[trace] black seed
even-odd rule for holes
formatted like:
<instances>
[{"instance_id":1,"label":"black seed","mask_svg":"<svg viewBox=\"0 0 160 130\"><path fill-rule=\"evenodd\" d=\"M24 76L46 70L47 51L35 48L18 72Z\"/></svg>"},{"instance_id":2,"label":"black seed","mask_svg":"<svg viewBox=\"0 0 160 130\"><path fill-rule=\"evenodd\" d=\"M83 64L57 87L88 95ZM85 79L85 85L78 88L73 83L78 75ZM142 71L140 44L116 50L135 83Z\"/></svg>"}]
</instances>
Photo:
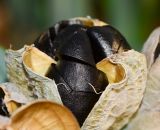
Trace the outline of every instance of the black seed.
<instances>
[{"instance_id":1,"label":"black seed","mask_svg":"<svg viewBox=\"0 0 160 130\"><path fill-rule=\"evenodd\" d=\"M48 55L53 58L55 57L55 48L52 41L54 36L53 35L51 40L49 33L50 34L49 32L44 32L46 33L41 34L36 40L34 43L35 47L37 48Z\"/></svg>"},{"instance_id":2,"label":"black seed","mask_svg":"<svg viewBox=\"0 0 160 130\"><path fill-rule=\"evenodd\" d=\"M65 55L69 57L71 57L84 62L90 65L95 66L94 58L93 58L90 42L87 35L86 34L85 30L77 30L79 31L72 32L69 38L68 39L66 38L59 50L58 53L61 57L61 55Z\"/></svg>"},{"instance_id":3,"label":"black seed","mask_svg":"<svg viewBox=\"0 0 160 130\"><path fill-rule=\"evenodd\" d=\"M80 124L81 126L94 105L96 103L100 96L100 94L95 94L103 91L108 84L108 81L107 81L104 73L100 71L93 67L86 65L78 63L72 61L60 60L58 64L56 66L54 65L52 66L52 70L50 74L48 74L48 77L53 77L57 85L61 98L65 106L67 106L74 114L78 120ZM95 90L93 88L94 86Z\"/></svg>"},{"instance_id":4,"label":"black seed","mask_svg":"<svg viewBox=\"0 0 160 130\"><path fill-rule=\"evenodd\" d=\"M0 90L0 115L7 116L9 116L9 113L3 100L4 100L5 93L4 92L1 87Z\"/></svg>"},{"instance_id":5,"label":"black seed","mask_svg":"<svg viewBox=\"0 0 160 130\"><path fill-rule=\"evenodd\" d=\"M104 76L104 74L102 78L102 72L97 70L97 69L91 66L85 65L86 64L77 63L73 61L69 61L62 59L63 60L59 61L56 67L58 71L63 78L69 86L72 86L72 89L76 91L94 92L93 88L89 85L89 83L93 85L95 87L96 91L100 91L103 89L100 87L104 87L103 84L107 85L105 84L107 83L102 81L106 81ZM101 78L101 79L99 78L100 76Z\"/></svg>"},{"instance_id":6,"label":"black seed","mask_svg":"<svg viewBox=\"0 0 160 130\"><path fill-rule=\"evenodd\" d=\"M53 43L54 39L56 35L55 28L54 27L50 27L49 30L49 37L52 43Z\"/></svg>"},{"instance_id":7,"label":"black seed","mask_svg":"<svg viewBox=\"0 0 160 130\"><path fill-rule=\"evenodd\" d=\"M92 44L92 47L94 54L95 61L96 63L100 61L104 58L109 56L109 55L114 53L118 53L120 48L122 48L124 51L130 49L130 47L129 45L123 36L114 28L108 25L109 26L96 27L92 27L87 29L87 33L89 37Z\"/></svg>"},{"instance_id":8,"label":"black seed","mask_svg":"<svg viewBox=\"0 0 160 130\"><path fill-rule=\"evenodd\" d=\"M58 33L68 26L69 26L69 21L68 20L64 20L60 22L56 25L58 25L56 29L57 30L57 34ZM55 27L56 27L56 26L55 25Z\"/></svg>"}]
</instances>

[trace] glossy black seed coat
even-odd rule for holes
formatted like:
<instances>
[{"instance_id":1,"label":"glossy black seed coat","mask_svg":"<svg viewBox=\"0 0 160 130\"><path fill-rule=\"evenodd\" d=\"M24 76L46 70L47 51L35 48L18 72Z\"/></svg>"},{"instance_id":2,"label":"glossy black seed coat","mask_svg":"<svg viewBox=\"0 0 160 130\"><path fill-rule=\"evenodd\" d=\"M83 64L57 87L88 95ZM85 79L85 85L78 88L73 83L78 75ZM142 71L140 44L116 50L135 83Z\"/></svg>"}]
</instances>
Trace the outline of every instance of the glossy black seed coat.
<instances>
[{"instance_id":1,"label":"glossy black seed coat","mask_svg":"<svg viewBox=\"0 0 160 130\"><path fill-rule=\"evenodd\" d=\"M119 48L123 48L125 52L125 50L130 49L130 47L125 38L114 28L108 25L107 26L99 27L91 27L87 29L87 33L89 37L92 44L91 43L94 54L95 61L96 63L100 61L104 58L109 56L110 55L114 53L118 53L119 49Z\"/></svg>"},{"instance_id":2,"label":"glossy black seed coat","mask_svg":"<svg viewBox=\"0 0 160 130\"><path fill-rule=\"evenodd\" d=\"M64 55L69 57L74 58L90 65L95 66L95 63L94 58L92 54L93 54L91 47L91 44L89 39L87 35L85 30L82 30L83 28L79 30L74 32L70 32L72 35L71 34L69 38L66 38L66 40L62 42L60 42L62 46L59 49L58 54L60 55Z\"/></svg>"},{"instance_id":3,"label":"glossy black seed coat","mask_svg":"<svg viewBox=\"0 0 160 130\"><path fill-rule=\"evenodd\" d=\"M65 106L67 106L73 113L76 117L81 126L82 125L88 114L91 110L95 103L99 98L100 94L96 94L97 91L97 93L104 90L108 83L105 79L106 79L105 74L102 72L91 66L81 64L81 63L72 62L72 61L61 60L56 67L54 64L52 71L52 75L58 87L58 90L61 96L63 102ZM91 85L93 85L95 89L96 90L93 89ZM101 86L102 88L99 87Z\"/></svg>"},{"instance_id":4,"label":"glossy black seed coat","mask_svg":"<svg viewBox=\"0 0 160 130\"><path fill-rule=\"evenodd\" d=\"M53 45L53 41L55 37L56 36L54 30L53 32L53 28L50 32L50 30L42 34L38 37L34 43L35 47L36 47L40 50L48 55L53 58L55 58L55 46Z\"/></svg>"}]
</instances>

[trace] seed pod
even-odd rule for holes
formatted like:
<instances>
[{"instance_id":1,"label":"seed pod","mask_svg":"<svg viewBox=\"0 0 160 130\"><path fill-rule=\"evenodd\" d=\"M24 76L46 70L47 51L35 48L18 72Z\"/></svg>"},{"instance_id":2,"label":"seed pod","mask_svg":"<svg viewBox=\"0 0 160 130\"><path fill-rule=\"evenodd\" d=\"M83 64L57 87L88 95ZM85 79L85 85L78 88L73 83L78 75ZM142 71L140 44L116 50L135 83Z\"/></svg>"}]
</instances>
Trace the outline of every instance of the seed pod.
<instances>
[{"instance_id":1,"label":"seed pod","mask_svg":"<svg viewBox=\"0 0 160 130\"><path fill-rule=\"evenodd\" d=\"M82 124L86 116L89 114L84 123L82 129L86 129L86 130L94 128L105 130L106 126L109 129L117 130L124 126L128 121L132 115L136 112L142 99L145 87L146 75L146 64L145 59L142 54L135 51L128 51L124 52L118 51L120 53L116 54L107 55L107 59L114 65L106 64L103 67L96 65L97 61L102 60L101 57L97 60L95 60L96 53L93 49L91 40L91 36L87 33L87 29L98 24L93 21L95 20L87 19L79 19L79 17L77 21L76 19L69 20L69 24L64 26L63 28L58 31L59 23L54 26L52 31L56 31L54 37L49 37L52 42L48 48L51 46L56 49L51 50L52 58L55 58L54 61L57 60L57 63L53 63L52 67L48 66L50 68L44 67L45 70L50 70L48 77L52 77L50 79L46 77L46 71L41 71L44 73L38 73L43 68L43 63L39 66L41 69L32 69L32 65L24 58L28 58L32 62L30 63L37 61L30 58L36 57L34 56L25 56L25 53L30 53L29 50L33 50L33 46L25 47L19 51L8 50L7 55L7 64L8 70L9 80L17 84L20 89L29 99L34 100L38 98L45 98L62 104L61 98L66 106L69 105L76 116L75 111L80 112L81 115L84 112L84 117L79 118L79 123ZM73 48L77 48L76 44L80 46L80 48L86 49L85 51L81 50L75 58L74 49L70 48L73 52L72 51L70 55L68 50L61 50L65 45L69 44L74 45ZM88 44L86 48L84 48L84 43L72 39L76 35L77 37L81 37ZM91 50L92 55L83 54L87 50ZM71 102L76 102L77 104L82 102L83 105L75 105ZM98 47L102 48L101 42L95 42L99 44ZM88 56L90 60L87 61L84 56ZM121 50L124 51L126 46L122 46ZM47 53L43 53L44 57L48 58L47 57ZM69 33L65 33L67 29L69 29ZM85 111L79 111L84 107ZM37 42L36 47L40 49ZM105 85L108 80L110 84ZM74 29L75 26L77 26L78 30ZM76 23L81 25L72 25ZM45 45L45 42L39 44ZM41 51L45 52L42 47ZM100 25L104 25L104 24L100 22ZM82 92L76 90L84 90ZM119 66L117 67L110 67L112 66ZM55 85L54 79L57 83ZM81 30L78 28L84 28ZM75 33L71 31L73 29ZM63 39L59 38L63 36ZM36 53L40 53L37 50ZM94 65L91 61L94 61ZM85 81L86 78L89 81ZM65 101L66 97L68 101ZM122 118L124 120L118 120ZM107 119L110 117L111 112L111 118ZM91 100L92 96L94 98ZM51 65L51 62L48 63ZM41 55L39 58L41 59ZM87 39L86 34L88 37ZM42 61L46 60L39 60Z\"/></svg>"},{"instance_id":2,"label":"seed pod","mask_svg":"<svg viewBox=\"0 0 160 130\"><path fill-rule=\"evenodd\" d=\"M96 66L107 75L107 79L109 79L109 84L100 96L100 98L92 109L84 124L83 125L82 129L88 129L94 127L102 128L102 130L106 130L104 125L109 126L108 129L113 128L113 130L117 130L121 128L126 124L127 124L129 120L136 111L141 103L144 92L146 80L146 64L145 57L141 54L133 50L110 56L107 61L110 61L108 65L102 65L105 67ZM27 48L23 52L7 50L10 52L7 58L9 62L7 62L9 76L11 80L9 81L15 82L20 90L21 94L25 92L27 99L31 98L29 94L38 94L38 98L47 98L56 102L57 102L56 98L52 97L57 97L58 91L55 91L58 86L60 87L62 84L53 85L54 81L43 76L41 76L36 72L32 71L32 68L27 67L27 64L22 63L22 57L25 52L32 48L32 47ZM36 89L29 89L29 83L32 83L32 87ZM17 69L19 70L19 74L21 77L17 76ZM32 101L36 99L32 97ZM124 120L118 120L122 118ZM108 73L105 71L109 70ZM18 63L14 61L19 61ZM47 95L45 95L47 91ZM24 83L27 82L28 84ZM44 66L39 66L42 67ZM65 84L63 87L64 88Z\"/></svg>"},{"instance_id":3,"label":"seed pod","mask_svg":"<svg viewBox=\"0 0 160 130\"><path fill-rule=\"evenodd\" d=\"M95 25L92 25L83 24L83 22L72 22L72 19L67 22L61 22L57 24L51 28L55 28L56 35L54 35L54 39L52 40L53 54L56 60L58 60L56 65L54 65L51 71L47 76L52 79L53 78L58 86L58 90L61 96L63 102L66 106L70 108L77 118L81 126L88 114L92 108L99 98L100 94L98 96L96 93L102 92L108 84L108 80L103 72L96 69L96 63L114 53L122 52L126 50L131 49L124 37L115 29L108 25L106 26L101 26L91 27ZM39 44L46 44L41 42L39 43L35 42L35 47L39 48ZM41 51L47 52L42 49Z\"/></svg>"}]
</instances>

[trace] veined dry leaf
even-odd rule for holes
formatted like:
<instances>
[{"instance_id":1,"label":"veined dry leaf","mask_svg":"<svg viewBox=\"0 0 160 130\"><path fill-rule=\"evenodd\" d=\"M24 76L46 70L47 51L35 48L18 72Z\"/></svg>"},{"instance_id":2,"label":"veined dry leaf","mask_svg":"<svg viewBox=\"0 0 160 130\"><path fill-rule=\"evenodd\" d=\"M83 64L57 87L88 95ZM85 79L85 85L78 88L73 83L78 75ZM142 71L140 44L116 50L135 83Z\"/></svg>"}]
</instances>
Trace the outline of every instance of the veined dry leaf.
<instances>
[{"instance_id":1,"label":"veined dry leaf","mask_svg":"<svg viewBox=\"0 0 160 130\"><path fill-rule=\"evenodd\" d=\"M138 112L130 122L123 130L160 130L160 54L160 28L156 28L151 34L144 45L143 52L146 56L148 65L148 74L146 90L145 92L143 101L141 106Z\"/></svg>"},{"instance_id":2,"label":"veined dry leaf","mask_svg":"<svg viewBox=\"0 0 160 130\"><path fill-rule=\"evenodd\" d=\"M27 53L24 52L27 52L28 54L28 50L32 50L31 48L33 47L29 46L25 46L25 47L19 50L15 51L10 49L11 50L7 50L6 55L6 61L7 71L8 77L10 82L15 83L23 95L25 95L28 100L43 99L48 99L58 103L62 103L60 96L58 92L57 87L54 81L46 77L40 75L32 71L25 63L27 61L23 61L23 55ZM44 66L40 66L38 67L42 67ZM35 51L38 52L40 51ZM39 53L38 55L40 55ZM41 58L40 56L39 58ZM32 60L31 58L30 60ZM50 61L52 60L48 60ZM48 62L50 63L52 62Z\"/></svg>"},{"instance_id":3,"label":"veined dry leaf","mask_svg":"<svg viewBox=\"0 0 160 130\"><path fill-rule=\"evenodd\" d=\"M7 128L7 130L80 130L78 123L72 113L65 107L61 105L48 101L38 101L31 103L22 107L19 109L12 115L11 120Z\"/></svg>"},{"instance_id":4,"label":"veined dry leaf","mask_svg":"<svg viewBox=\"0 0 160 130\"><path fill-rule=\"evenodd\" d=\"M137 52L133 50L129 50L131 51L124 52L120 54L117 54L113 55L107 59L103 59L102 64L112 64L112 65L114 69L117 67L114 66L119 66L118 70L121 69L121 74L117 73L116 70L114 70L115 72L113 72L113 77L119 76L122 80L118 82L112 83L110 83L100 97L100 98L93 108L89 115L85 121L82 127L82 130L118 130L128 123L129 120L138 109L142 100L144 91L146 86L147 72L146 60L143 54ZM105 65L104 66L102 71L109 71L106 69L104 69ZM115 78L110 78L114 80L115 82Z\"/></svg>"}]
</instances>

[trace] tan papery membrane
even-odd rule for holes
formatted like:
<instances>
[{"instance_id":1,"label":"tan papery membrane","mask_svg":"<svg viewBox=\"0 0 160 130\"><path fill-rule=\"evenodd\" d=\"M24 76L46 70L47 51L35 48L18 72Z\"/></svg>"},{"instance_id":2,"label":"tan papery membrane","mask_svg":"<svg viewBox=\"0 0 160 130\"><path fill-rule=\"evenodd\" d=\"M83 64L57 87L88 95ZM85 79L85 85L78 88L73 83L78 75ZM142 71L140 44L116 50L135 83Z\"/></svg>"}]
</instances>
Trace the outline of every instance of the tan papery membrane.
<instances>
[{"instance_id":1,"label":"tan papery membrane","mask_svg":"<svg viewBox=\"0 0 160 130\"><path fill-rule=\"evenodd\" d=\"M19 107L24 104L29 102L29 101L21 92L15 84L11 83L3 83L5 84L0 84L0 89L1 93L4 93L4 97L3 102L6 106L7 110L8 111L10 115Z\"/></svg>"},{"instance_id":2,"label":"tan papery membrane","mask_svg":"<svg viewBox=\"0 0 160 130\"><path fill-rule=\"evenodd\" d=\"M110 66L114 66L114 64L122 65L123 69L121 73L120 76L122 80L118 82L112 83L110 83L100 97L100 98L91 111L84 123L82 127L82 130L118 130L120 129L129 122L129 120L138 109L142 100L144 92L146 85L147 75L147 71L146 60L144 55L133 50L129 50L131 51L124 52L120 54L115 54L110 57L105 59L101 61L102 63L104 67L102 71L106 71L108 69L105 69L105 63L107 68L108 64L113 64ZM119 75L119 73L115 73L115 69L112 77L116 77L113 75ZM123 71L126 73L124 74L123 75ZM109 71L112 73L112 70ZM120 66L119 69L121 68L122 69Z\"/></svg>"},{"instance_id":3,"label":"tan papery membrane","mask_svg":"<svg viewBox=\"0 0 160 130\"><path fill-rule=\"evenodd\" d=\"M15 83L22 93L26 96L28 100L43 99L47 99L61 104L62 102L55 83L54 80L52 80L44 76L42 76L37 73L32 71L30 67L31 66L27 66L24 61L23 56L26 56L26 52L27 54L29 50L33 48L32 46L25 46L25 47L17 51L11 50L12 49L7 50L6 55L6 61L8 78L10 82ZM35 52L40 53L42 53L43 52L37 51ZM46 58L47 58L47 56L43 56ZM40 66L38 67L42 67L44 66ZM45 53L42 54L46 55ZM41 56L38 57L41 58Z\"/></svg>"},{"instance_id":4,"label":"tan papery membrane","mask_svg":"<svg viewBox=\"0 0 160 130\"><path fill-rule=\"evenodd\" d=\"M158 56L155 60L154 57L156 48L159 46L160 42L160 27L159 27L152 32L147 40L144 45L142 52L146 55L148 68L148 76L147 81L146 90L142 104L138 112L130 122L123 130L160 130L160 56Z\"/></svg>"}]
</instances>

